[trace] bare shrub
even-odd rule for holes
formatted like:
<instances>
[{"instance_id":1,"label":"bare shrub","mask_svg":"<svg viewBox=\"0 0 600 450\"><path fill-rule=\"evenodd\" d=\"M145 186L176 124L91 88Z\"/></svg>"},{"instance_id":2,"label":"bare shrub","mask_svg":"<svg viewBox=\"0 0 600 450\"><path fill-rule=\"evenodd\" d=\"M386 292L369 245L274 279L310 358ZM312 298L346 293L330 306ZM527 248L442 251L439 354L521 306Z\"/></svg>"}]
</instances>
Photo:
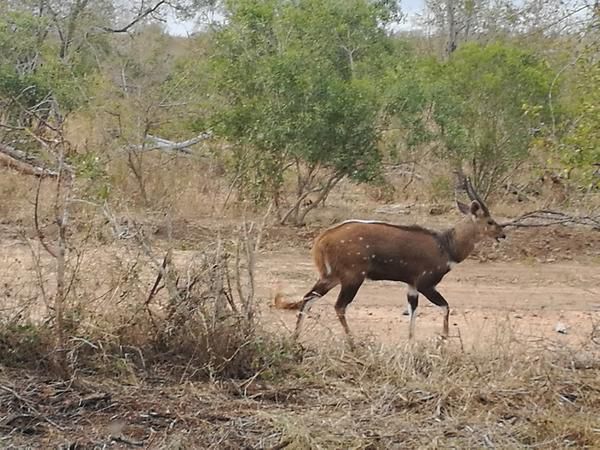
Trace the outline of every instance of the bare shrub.
<instances>
[{"instance_id":1,"label":"bare shrub","mask_svg":"<svg viewBox=\"0 0 600 450\"><path fill-rule=\"evenodd\" d=\"M50 251L39 250L34 244L31 252L23 251L20 258L27 258L27 275L7 281L14 285L13 293L21 292L20 285L34 283L38 285L38 298L26 303L17 297L0 326L0 360L7 366L58 370L56 359L58 354L63 362L59 371L67 377L79 371L112 374L135 373L167 367L170 372L184 378L244 378L252 376L269 365L272 358L271 350L288 346L284 341L262 331L257 322L259 309L254 293L254 254L258 230L245 224L227 241L220 238L205 243L201 252L174 251L170 248L161 248L147 237L145 231L134 223L129 231L133 237L125 241L117 240L102 247L80 234L70 235L71 240L62 244L65 252L60 274L56 273L55 248L51 243L43 241ZM61 293L61 310L52 300ZM61 281L60 285L55 284L58 274ZM156 257L159 252L165 257Z\"/></svg>"}]
</instances>

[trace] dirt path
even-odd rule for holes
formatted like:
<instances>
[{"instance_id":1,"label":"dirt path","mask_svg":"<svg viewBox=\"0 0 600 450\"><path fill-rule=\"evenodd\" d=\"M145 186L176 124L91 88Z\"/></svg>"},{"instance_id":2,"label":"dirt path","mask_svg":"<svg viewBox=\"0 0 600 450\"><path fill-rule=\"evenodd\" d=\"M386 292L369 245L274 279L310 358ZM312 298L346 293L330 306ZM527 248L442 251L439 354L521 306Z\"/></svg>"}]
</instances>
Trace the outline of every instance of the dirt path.
<instances>
[{"instance_id":1,"label":"dirt path","mask_svg":"<svg viewBox=\"0 0 600 450\"><path fill-rule=\"evenodd\" d=\"M480 343L537 341L572 347L590 341L593 330L600 334L600 261L587 258L587 262L565 261L548 263L536 262L530 258L525 262L480 262L469 260L459 265L445 277L439 287L451 306L450 333L467 348ZM395 345L407 342L408 320L402 314L406 304L406 287L401 283L368 281L362 287L347 313L350 328L361 338L370 335L382 343ZM308 250L295 248L287 251L272 251L257 255L256 296L267 304L273 297L277 283L287 300L298 300L314 283L316 276ZM0 274L0 294L3 298L0 310L13 314L16 306L32 303L42 305L37 277L50 277L54 269L51 259L44 254L37 275L30 248L21 242L5 241L0 246L0 260L6 270ZM313 306L303 337L318 342L344 336L333 309L338 287ZM421 296L416 327L417 340L434 339L441 332L442 313ZM295 312L265 308L266 323L276 331L292 332L295 322ZM81 276L87 280L93 290L95 275L107 276L106 266L98 267L98 261L111 261L111 248L98 248L85 260L94 262ZM185 263L195 255L195 251L176 251L176 257ZM555 328L559 322L567 327L567 334L556 333ZM148 275L148 284L153 283L154 273ZM51 290L54 285L50 280L46 286ZM142 290L149 288L142 283Z\"/></svg>"},{"instance_id":2,"label":"dirt path","mask_svg":"<svg viewBox=\"0 0 600 450\"><path fill-rule=\"evenodd\" d=\"M504 263L481 263L469 260L461 264L445 277L439 287L451 306L450 336L459 337L465 347L495 340L512 343L544 340L559 345L563 344L576 345L589 341L595 324L600 324L600 265L581 264L576 262L544 264ZM368 281L364 284L348 311L348 321L355 334L362 336L370 334L385 343L394 344L406 341L408 329L407 318L402 315L406 302L406 289L402 283ZM308 252L299 250L291 253L273 253L263 256L259 261L258 295L273 296L274 287L278 282L286 298L290 300L300 298L315 282L315 273ZM342 329L337 321L333 309L338 287L312 308L303 339L317 340L342 336ZM441 331L442 317L440 311L421 296L416 328L417 339L432 339ZM273 325L293 330L295 313L270 309L266 314ZM556 333L555 328L559 322L567 326L567 334Z\"/></svg>"}]
</instances>

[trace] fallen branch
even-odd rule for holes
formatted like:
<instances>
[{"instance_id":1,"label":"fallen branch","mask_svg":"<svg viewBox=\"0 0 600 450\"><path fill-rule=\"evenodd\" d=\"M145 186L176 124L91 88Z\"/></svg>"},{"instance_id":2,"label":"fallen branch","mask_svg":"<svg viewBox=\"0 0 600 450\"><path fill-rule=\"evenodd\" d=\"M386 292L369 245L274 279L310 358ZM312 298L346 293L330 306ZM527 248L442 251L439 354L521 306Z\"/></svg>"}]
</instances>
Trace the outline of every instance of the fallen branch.
<instances>
[{"instance_id":1,"label":"fallen branch","mask_svg":"<svg viewBox=\"0 0 600 450\"><path fill-rule=\"evenodd\" d=\"M16 399L25 405L31 411L35 414L34 418L39 419L45 421L59 430L64 432L64 428L59 425L48 417L44 416L36 407L33 402L27 399L19 394L13 389L7 386L0 385L0 389L12 395Z\"/></svg>"},{"instance_id":2,"label":"fallen branch","mask_svg":"<svg viewBox=\"0 0 600 450\"><path fill-rule=\"evenodd\" d=\"M111 393L102 392L100 393L95 393L79 399L77 399L66 404L62 409L66 411L78 408L91 406L97 403L111 400Z\"/></svg>"},{"instance_id":3,"label":"fallen branch","mask_svg":"<svg viewBox=\"0 0 600 450\"><path fill-rule=\"evenodd\" d=\"M4 166L15 169L24 174L42 177L57 177L59 172L45 168L44 162L33 156L5 144L0 143L0 166Z\"/></svg>"},{"instance_id":4,"label":"fallen branch","mask_svg":"<svg viewBox=\"0 0 600 450\"><path fill-rule=\"evenodd\" d=\"M146 135L146 141L151 145L143 144L128 147L130 149L140 151L147 151L158 150L168 152L177 152L187 154L192 154L190 147L198 143L211 138L213 133L208 132L204 132L193 138L180 142L176 142L155 136L151 135Z\"/></svg>"},{"instance_id":5,"label":"fallen branch","mask_svg":"<svg viewBox=\"0 0 600 450\"><path fill-rule=\"evenodd\" d=\"M518 227L525 228L544 227L556 225L577 225L590 226L594 229L600 229L600 215L593 216L591 215L570 215L562 212L549 210L535 210L524 214L517 218L500 224L503 227Z\"/></svg>"},{"instance_id":6,"label":"fallen branch","mask_svg":"<svg viewBox=\"0 0 600 450\"><path fill-rule=\"evenodd\" d=\"M115 436L114 435L110 437L110 440L116 443L123 443L123 444L135 447L143 447L144 445L144 441L136 441L126 438L123 435Z\"/></svg>"}]
</instances>

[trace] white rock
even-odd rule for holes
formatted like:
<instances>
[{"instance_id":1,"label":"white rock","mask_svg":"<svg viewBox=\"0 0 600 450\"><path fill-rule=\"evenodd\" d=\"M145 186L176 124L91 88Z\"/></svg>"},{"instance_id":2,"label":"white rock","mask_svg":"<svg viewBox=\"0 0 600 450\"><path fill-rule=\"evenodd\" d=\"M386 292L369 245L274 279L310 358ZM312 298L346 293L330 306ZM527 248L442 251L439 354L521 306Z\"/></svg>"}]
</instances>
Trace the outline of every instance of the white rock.
<instances>
[{"instance_id":1,"label":"white rock","mask_svg":"<svg viewBox=\"0 0 600 450\"><path fill-rule=\"evenodd\" d=\"M567 325L561 322L558 322L555 327L555 331L562 334L567 334Z\"/></svg>"}]
</instances>

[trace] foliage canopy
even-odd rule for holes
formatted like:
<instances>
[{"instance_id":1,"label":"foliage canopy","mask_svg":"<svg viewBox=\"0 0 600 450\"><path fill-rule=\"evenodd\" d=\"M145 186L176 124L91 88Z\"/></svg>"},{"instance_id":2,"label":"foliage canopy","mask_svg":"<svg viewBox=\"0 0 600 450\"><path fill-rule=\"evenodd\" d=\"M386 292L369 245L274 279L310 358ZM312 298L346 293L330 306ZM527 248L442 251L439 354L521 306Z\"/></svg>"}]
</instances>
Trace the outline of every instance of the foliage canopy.
<instances>
[{"instance_id":1,"label":"foliage canopy","mask_svg":"<svg viewBox=\"0 0 600 450\"><path fill-rule=\"evenodd\" d=\"M427 67L434 119L438 127L442 143L441 154L451 159L455 165L468 164L476 184L489 193L502 176L515 167L527 157L531 139L549 117L547 98L553 75L545 63L530 52L504 43L496 43L485 45L471 43L464 45L451 55L450 59L444 63L433 62Z\"/></svg>"},{"instance_id":2,"label":"foliage canopy","mask_svg":"<svg viewBox=\"0 0 600 450\"><path fill-rule=\"evenodd\" d=\"M384 3L361 0L344 1L336 0L267 1L243 0L229 3L228 23L217 35L217 55L215 69L220 91L226 101L218 122L221 133L244 146L246 158L239 158L238 163L251 165L251 172L245 173L261 187L266 187L260 179L266 173L272 181L273 175L281 177L268 188L276 190L281 186L284 168L292 162L307 166L310 174L318 167L326 168L335 180L345 176L360 181L370 180L378 175L380 159L377 122L382 100L379 81L394 52L387 34L381 24L393 17L394 10ZM266 191L259 188L256 192L260 198Z\"/></svg>"}]
</instances>

